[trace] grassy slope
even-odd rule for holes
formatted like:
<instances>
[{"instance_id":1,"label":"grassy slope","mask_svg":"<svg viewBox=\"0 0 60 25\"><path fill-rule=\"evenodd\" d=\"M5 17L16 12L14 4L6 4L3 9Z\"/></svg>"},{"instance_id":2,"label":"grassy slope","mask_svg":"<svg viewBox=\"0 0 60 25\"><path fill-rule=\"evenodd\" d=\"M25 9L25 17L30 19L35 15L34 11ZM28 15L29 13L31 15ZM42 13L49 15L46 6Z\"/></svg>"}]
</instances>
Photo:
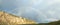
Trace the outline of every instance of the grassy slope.
<instances>
[{"instance_id":1,"label":"grassy slope","mask_svg":"<svg viewBox=\"0 0 60 25\"><path fill-rule=\"evenodd\" d=\"M37 25L60 25L60 20L58 21L56 21L48 23L41 23Z\"/></svg>"}]
</instances>

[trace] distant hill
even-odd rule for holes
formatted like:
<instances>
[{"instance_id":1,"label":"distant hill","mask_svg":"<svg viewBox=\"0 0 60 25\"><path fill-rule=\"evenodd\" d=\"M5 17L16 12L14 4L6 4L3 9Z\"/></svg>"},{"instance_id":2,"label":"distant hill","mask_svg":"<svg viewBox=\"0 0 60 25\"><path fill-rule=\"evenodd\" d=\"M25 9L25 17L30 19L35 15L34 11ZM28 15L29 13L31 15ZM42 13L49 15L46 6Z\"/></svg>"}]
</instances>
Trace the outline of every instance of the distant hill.
<instances>
[{"instance_id":1,"label":"distant hill","mask_svg":"<svg viewBox=\"0 0 60 25\"><path fill-rule=\"evenodd\" d=\"M37 25L60 25L60 20L58 21L56 21L48 23L41 23Z\"/></svg>"},{"instance_id":2,"label":"distant hill","mask_svg":"<svg viewBox=\"0 0 60 25\"><path fill-rule=\"evenodd\" d=\"M0 11L0 25L14 25L25 24L35 24L35 22L31 20L28 20L28 19L17 16L7 13L3 11Z\"/></svg>"}]
</instances>

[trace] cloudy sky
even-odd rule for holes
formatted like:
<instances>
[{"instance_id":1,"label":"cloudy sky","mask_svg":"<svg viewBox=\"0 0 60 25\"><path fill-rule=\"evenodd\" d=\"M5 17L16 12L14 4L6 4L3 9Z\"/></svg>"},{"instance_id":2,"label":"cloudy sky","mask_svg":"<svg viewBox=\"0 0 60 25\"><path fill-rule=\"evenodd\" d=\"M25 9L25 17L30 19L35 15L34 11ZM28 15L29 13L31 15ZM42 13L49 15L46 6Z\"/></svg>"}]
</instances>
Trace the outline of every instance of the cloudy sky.
<instances>
[{"instance_id":1,"label":"cloudy sky","mask_svg":"<svg viewBox=\"0 0 60 25\"><path fill-rule=\"evenodd\" d=\"M15 15L24 17L25 18L36 21L38 23L47 23L48 22L60 20L60 0L0 0L0 10L2 10Z\"/></svg>"}]
</instances>

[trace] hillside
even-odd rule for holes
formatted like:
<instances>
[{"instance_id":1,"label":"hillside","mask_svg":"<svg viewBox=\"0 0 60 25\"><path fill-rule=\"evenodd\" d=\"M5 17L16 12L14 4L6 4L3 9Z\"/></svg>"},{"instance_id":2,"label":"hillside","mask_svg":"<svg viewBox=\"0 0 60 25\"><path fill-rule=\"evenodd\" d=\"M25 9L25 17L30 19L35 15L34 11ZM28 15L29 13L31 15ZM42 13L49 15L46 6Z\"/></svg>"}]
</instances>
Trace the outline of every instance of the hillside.
<instances>
[{"instance_id":1,"label":"hillside","mask_svg":"<svg viewBox=\"0 0 60 25\"><path fill-rule=\"evenodd\" d=\"M25 25L23 24L27 25L31 24L29 25L60 25L60 20L58 21L56 21L48 23L43 23L35 24L37 23L32 20L28 20L28 19L17 16L13 15L12 14L1 11L0 12L0 25Z\"/></svg>"},{"instance_id":2,"label":"hillside","mask_svg":"<svg viewBox=\"0 0 60 25\"><path fill-rule=\"evenodd\" d=\"M48 23L41 23L37 25L60 25L60 20L58 21L56 21Z\"/></svg>"},{"instance_id":3,"label":"hillside","mask_svg":"<svg viewBox=\"0 0 60 25\"><path fill-rule=\"evenodd\" d=\"M29 20L25 18L19 17L8 13L1 11L0 12L0 25L13 25L24 24L35 24L35 22L31 20Z\"/></svg>"}]
</instances>

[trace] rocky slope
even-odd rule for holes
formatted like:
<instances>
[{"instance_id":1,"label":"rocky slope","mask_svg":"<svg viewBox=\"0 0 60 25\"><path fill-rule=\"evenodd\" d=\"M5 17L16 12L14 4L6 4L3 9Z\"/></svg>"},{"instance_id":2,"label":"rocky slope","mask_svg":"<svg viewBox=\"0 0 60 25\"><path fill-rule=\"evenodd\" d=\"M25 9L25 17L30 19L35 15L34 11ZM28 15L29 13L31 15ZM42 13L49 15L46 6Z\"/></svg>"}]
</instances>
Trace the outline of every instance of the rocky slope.
<instances>
[{"instance_id":1,"label":"rocky slope","mask_svg":"<svg viewBox=\"0 0 60 25\"><path fill-rule=\"evenodd\" d=\"M0 11L0 25L13 25L24 24L35 24L35 22L30 20L28 20L24 18L13 15L2 11Z\"/></svg>"}]
</instances>

